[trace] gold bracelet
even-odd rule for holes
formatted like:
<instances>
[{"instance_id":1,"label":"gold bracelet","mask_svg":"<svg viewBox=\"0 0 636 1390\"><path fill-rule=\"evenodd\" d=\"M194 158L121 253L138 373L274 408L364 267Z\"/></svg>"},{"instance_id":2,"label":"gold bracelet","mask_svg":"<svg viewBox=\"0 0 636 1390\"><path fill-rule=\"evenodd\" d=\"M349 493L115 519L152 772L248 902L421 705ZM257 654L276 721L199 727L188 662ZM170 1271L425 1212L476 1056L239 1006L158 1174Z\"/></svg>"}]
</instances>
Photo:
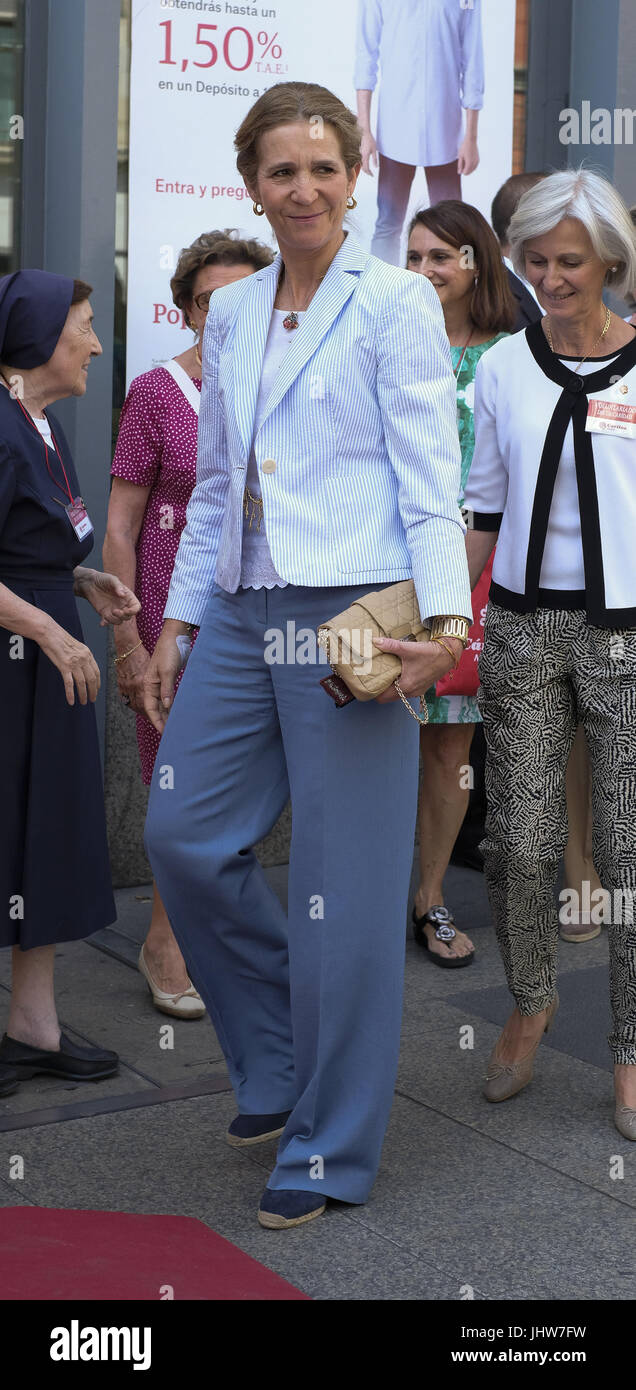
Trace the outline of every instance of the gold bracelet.
<instances>
[{"instance_id":1,"label":"gold bracelet","mask_svg":"<svg viewBox=\"0 0 636 1390\"><path fill-rule=\"evenodd\" d=\"M132 648L128 651L114 658L114 664L116 665L123 661L135 651L143 644L141 638L138 643Z\"/></svg>"},{"instance_id":2,"label":"gold bracelet","mask_svg":"<svg viewBox=\"0 0 636 1390\"><path fill-rule=\"evenodd\" d=\"M436 642L443 646L451 657L454 663L454 669L457 669L462 656L456 658L455 655L441 636L437 636L430 639L434 642Z\"/></svg>"},{"instance_id":3,"label":"gold bracelet","mask_svg":"<svg viewBox=\"0 0 636 1390\"><path fill-rule=\"evenodd\" d=\"M470 624L466 618L456 615L447 615L445 616L435 616L432 620L431 635L433 639L437 636L454 637L461 641L465 649L469 641Z\"/></svg>"}]
</instances>

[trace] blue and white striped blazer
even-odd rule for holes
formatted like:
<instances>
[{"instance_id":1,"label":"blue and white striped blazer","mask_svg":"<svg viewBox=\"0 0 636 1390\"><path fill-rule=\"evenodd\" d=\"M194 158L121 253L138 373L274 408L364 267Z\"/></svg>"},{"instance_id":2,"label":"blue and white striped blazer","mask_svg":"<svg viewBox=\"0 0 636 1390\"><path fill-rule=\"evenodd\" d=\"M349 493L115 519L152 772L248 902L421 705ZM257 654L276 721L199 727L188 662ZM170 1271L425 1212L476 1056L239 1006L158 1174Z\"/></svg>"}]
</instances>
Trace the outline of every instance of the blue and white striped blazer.
<instances>
[{"instance_id":1,"label":"blue and white striped blazer","mask_svg":"<svg viewBox=\"0 0 636 1390\"><path fill-rule=\"evenodd\" d=\"M315 294L278 373L254 445L262 493L267 536L276 571L291 584L315 587L393 582L414 576L422 619L438 614L472 615L462 516L459 509L460 465L454 379L442 312L436 293L425 278L386 264L366 252L348 233ZM244 490L262 362L282 262L279 254L270 266L214 292L203 339L203 383L198 436L197 475L177 556L164 617L200 623L213 582L234 593L240 580Z\"/></svg>"}]
</instances>

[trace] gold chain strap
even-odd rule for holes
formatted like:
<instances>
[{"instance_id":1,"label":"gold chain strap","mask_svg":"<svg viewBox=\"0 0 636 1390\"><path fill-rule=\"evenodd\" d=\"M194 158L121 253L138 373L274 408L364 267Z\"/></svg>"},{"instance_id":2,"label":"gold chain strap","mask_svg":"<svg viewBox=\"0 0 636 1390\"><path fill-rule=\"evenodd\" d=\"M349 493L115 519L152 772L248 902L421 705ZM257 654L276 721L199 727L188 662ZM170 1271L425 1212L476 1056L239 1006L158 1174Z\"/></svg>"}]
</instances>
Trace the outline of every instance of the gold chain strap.
<instances>
[{"instance_id":1,"label":"gold chain strap","mask_svg":"<svg viewBox=\"0 0 636 1390\"><path fill-rule=\"evenodd\" d=\"M396 680L393 683L400 699L412 717L422 726L428 724L428 710L424 696L420 696L420 711L424 710L424 718L415 711ZM317 636L318 645L323 648L329 653L330 645L332 638L338 640L335 634L325 627L320 627ZM331 669L335 676L339 674L330 661Z\"/></svg>"},{"instance_id":2,"label":"gold chain strap","mask_svg":"<svg viewBox=\"0 0 636 1390\"><path fill-rule=\"evenodd\" d=\"M413 718L422 726L428 724L428 710L424 696L420 696L420 712L425 711L425 717L423 717L421 712L419 716L411 705L409 701L404 694L397 680L393 684L402 702Z\"/></svg>"}]
</instances>

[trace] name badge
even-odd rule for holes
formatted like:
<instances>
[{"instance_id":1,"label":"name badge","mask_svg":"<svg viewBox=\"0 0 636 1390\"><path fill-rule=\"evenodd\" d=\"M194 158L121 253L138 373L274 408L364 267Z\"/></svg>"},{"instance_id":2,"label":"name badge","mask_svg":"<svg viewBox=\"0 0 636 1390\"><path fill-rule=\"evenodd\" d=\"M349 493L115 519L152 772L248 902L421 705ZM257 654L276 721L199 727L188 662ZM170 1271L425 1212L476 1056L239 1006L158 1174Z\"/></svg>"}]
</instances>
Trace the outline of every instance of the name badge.
<instances>
[{"instance_id":1,"label":"name badge","mask_svg":"<svg viewBox=\"0 0 636 1390\"><path fill-rule=\"evenodd\" d=\"M75 533L78 539L82 540L90 534L94 529L86 510L82 498L77 496L72 503L65 506L65 510L73 527Z\"/></svg>"},{"instance_id":2,"label":"name badge","mask_svg":"<svg viewBox=\"0 0 636 1390\"><path fill-rule=\"evenodd\" d=\"M586 431L632 438L636 438L636 406L616 401L592 397L589 401L586 423Z\"/></svg>"}]
</instances>

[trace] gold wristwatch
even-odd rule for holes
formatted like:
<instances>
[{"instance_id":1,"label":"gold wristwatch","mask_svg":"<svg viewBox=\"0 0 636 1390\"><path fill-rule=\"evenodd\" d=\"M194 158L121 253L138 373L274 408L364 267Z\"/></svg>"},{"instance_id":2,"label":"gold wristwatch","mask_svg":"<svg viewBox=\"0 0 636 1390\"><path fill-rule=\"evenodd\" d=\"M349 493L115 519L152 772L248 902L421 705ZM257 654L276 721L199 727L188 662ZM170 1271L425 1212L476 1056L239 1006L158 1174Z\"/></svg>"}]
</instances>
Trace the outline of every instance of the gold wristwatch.
<instances>
[{"instance_id":1,"label":"gold wristwatch","mask_svg":"<svg viewBox=\"0 0 636 1390\"><path fill-rule=\"evenodd\" d=\"M468 646L470 622L464 617L452 615L450 616L437 616L432 618L430 641L446 637L457 639L461 641L464 649Z\"/></svg>"}]
</instances>

